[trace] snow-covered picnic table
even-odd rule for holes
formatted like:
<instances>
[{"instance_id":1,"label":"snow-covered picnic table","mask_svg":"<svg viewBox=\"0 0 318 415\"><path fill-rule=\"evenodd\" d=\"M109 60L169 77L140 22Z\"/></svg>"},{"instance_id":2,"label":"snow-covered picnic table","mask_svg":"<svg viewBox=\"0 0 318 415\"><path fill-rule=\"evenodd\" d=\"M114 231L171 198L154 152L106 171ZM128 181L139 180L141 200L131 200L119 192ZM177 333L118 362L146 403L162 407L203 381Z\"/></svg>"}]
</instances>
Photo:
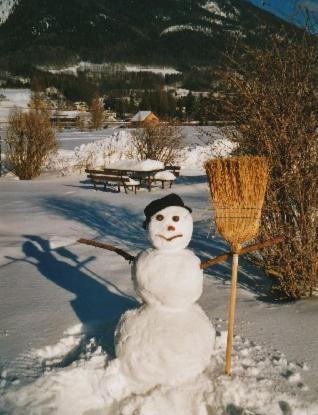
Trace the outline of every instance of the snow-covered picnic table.
<instances>
[{"instance_id":1,"label":"snow-covered picnic table","mask_svg":"<svg viewBox=\"0 0 318 415\"><path fill-rule=\"evenodd\" d=\"M122 170L131 171L145 172L154 171L164 170L165 166L163 162L156 160L148 159L140 161L135 159L129 159L127 160L122 160L115 162L117 163L108 164L105 168Z\"/></svg>"},{"instance_id":2,"label":"snow-covered picnic table","mask_svg":"<svg viewBox=\"0 0 318 415\"><path fill-rule=\"evenodd\" d=\"M121 160L115 163L110 164L104 167L107 169L116 170L128 172L132 174L133 178L143 179L147 184L148 191L151 192L151 183L153 182L155 174L159 172L164 171L165 167L164 163L160 161L156 160L147 159L141 161L133 159L127 160Z\"/></svg>"}]
</instances>

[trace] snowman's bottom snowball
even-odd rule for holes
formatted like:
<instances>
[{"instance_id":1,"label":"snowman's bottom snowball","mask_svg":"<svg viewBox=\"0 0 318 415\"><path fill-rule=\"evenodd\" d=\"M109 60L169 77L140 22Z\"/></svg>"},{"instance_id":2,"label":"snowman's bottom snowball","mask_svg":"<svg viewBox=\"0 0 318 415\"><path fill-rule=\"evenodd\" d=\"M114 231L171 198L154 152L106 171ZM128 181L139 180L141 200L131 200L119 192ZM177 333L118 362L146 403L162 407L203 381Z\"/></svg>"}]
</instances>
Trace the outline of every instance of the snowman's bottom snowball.
<instances>
[{"instance_id":1,"label":"snowman's bottom snowball","mask_svg":"<svg viewBox=\"0 0 318 415\"><path fill-rule=\"evenodd\" d=\"M136 310L126 312L118 325L116 336L116 355L119 361L124 376L139 384L152 388L157 385L175 385L192 379L202 372L207 366L211 357L215 339L215 331L210 321L199 305L195 304L181 310L176 310L158 306L144 306Z\"/></svg>"}]
</instances>

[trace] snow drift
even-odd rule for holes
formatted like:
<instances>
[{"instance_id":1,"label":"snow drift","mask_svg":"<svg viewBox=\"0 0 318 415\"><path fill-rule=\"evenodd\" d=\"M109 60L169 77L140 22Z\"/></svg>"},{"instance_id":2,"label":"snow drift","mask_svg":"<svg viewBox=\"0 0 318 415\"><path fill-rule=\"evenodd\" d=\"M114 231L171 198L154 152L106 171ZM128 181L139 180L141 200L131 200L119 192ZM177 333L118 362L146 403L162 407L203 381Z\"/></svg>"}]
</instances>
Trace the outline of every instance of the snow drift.
<instances>
[{"instance_id":1,"label":"snow drift","mask_svg":"<svg viewBox=\"0 0 318 415\"><path fill-rule=\"evenodd\" d=\"M93 168L98 168L110 165L122 160L137 159L138 155L132 143L130 130L115 131L112 135L102 140L80 145L73 150L61 150L47 162L46 169L56 171L64 175L70 174L83 171L87 165ZM234 144L228 139L217 134L211 144L189 144L182 148L178 162L183 168L203 170L204 161L216 155L227 156L234 148Z\"/></svg>"},{"instance_id":2,"label":"snow drift","mask_svg":"<svg viewBox=\"0 0 318 415\"><path fill-rule=\"evenodd\" d=\"M318 404L306 405L297 400L295 391L305 387L302 382L302 372L307 367L301 368L287 361L284 355L279 352L269 354L260 346L254 344L248 340L237 336L234 343L233 370L232 378L224 374L224 360L226 341L226 332L218 332L212 357L207 370L192 381L176 387L158 387L144 394L132 395L125 399L111 402L107 396L105 371L110 359L93 337L84 342L85 334L78 325L66 333L59 343L32 352L34 363L42 367L43 375L32 383L22 387L15 385L11 386L10 390L0 398L0 406L6 413L15 415L36 414L82 415L86 414L115 415L207 415L239 414L258 415L316 415L318 411ZM63 358L77 348L82 341L79 357L67 366L63 367ZM166 401L175 409L173 413L166 411ZM196 411L202 402L206 408L201 412ZM118 385L114 382L112 386L115 390ZM117 379L118 384L123 379Z\"/></svg>"}]
</instances>

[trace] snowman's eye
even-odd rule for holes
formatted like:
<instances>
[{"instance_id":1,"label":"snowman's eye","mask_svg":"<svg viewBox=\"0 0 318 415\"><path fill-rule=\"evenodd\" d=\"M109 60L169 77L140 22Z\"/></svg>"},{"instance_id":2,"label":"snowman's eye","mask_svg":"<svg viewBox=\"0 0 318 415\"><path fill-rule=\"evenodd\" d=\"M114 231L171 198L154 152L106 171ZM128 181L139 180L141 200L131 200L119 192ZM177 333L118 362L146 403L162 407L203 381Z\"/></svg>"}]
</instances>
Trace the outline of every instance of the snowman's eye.
<instances>
[{"instance_id":1,"label":"snowman's eye","mask_svg":"<svg viewBox=\"0 0 318 415\"><path fill-rule=\"evenodd\" d=\"M160 214L159 214L157 215L156 216L156 220L161 221L164 219L164 216Z\"/></svg>"},{"instance_id":2,"label":"snowman's eye","mask_svg":"<svg viewBox=\"0 0 318 415\"><path fill-rule=\"evenodd\" d=\"M178 217L180 216L173 216L172 219L174 222L178 222L180 218Z\"/></svg>"}]
</instances>

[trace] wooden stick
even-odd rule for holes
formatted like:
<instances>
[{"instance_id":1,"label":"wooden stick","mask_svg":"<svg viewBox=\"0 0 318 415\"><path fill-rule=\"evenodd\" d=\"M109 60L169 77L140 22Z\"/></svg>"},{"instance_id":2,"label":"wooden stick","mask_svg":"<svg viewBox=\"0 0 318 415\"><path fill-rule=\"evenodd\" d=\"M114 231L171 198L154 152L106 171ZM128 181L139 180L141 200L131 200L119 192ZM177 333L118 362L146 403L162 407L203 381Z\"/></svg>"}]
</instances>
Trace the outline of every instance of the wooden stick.
<instances>
[{"instance_id":1,"label":"wooden stick","mask_svg":"<svg viewBox=\"0 0 318 415\"><path fill-rule=\"evenodd\" d=\"M238 260L239 256L238 253L233 253L232 272L231 283L230 305L229 309L228 330L227 339L226 358L225 373L229 375L231 374L231 358L233 342L234 329L235 313L237 287Z\"/></svg>"},{"instance_id":2,"label":"wooden stick","mask_svg":"<svg viewBox=\"0 0 318 415\"><path fill-rule=\"evenodd\" d=\"M239 251L239 255L241 255L271 246L272 245L283 242L284 238L282 237L276 237L274 238L273 238L263 242L259 242L243 248ZM219 263L225 261L231 257L232 256L232 252L228 252L224 254L223 254L211 259L201 263L200 267L201 269L205 269L209 267Z\"/></svg>"},{"instance_id":3,"label":"wooden stick","mask_svg":"<svg viewBox=\"0 0 318 415\"><path fill-rule=\"evenodd\" d=\"M99 242L83 238L80 238L77 242L84 244L93 246L115 252L129 261L132 261L136 258L125 251L112 245ZM259 242L241 249L238 254L240 255L244 254L267 247L268 247L274 244L282 242L285 239L282 237L277 237L263 242ZM232 252L228 252L218 256L207 261L201 263L200 268L205 269L209 267L227 260L232 256Z\"/></svg>"},{"instance_id":4,"label":"wooden stick","mask_svg":"<svg viewBox=\"0 0 318 415\"><path fill-rule=\"evenodd\" d=\"M83 238L80 238L77 242L84 244L93 246L111 251L112 251L118 254L123 257L130 262L134 260L136 258L125 251L112 245L107 244Z\"/></svg>"}]
</instances>

